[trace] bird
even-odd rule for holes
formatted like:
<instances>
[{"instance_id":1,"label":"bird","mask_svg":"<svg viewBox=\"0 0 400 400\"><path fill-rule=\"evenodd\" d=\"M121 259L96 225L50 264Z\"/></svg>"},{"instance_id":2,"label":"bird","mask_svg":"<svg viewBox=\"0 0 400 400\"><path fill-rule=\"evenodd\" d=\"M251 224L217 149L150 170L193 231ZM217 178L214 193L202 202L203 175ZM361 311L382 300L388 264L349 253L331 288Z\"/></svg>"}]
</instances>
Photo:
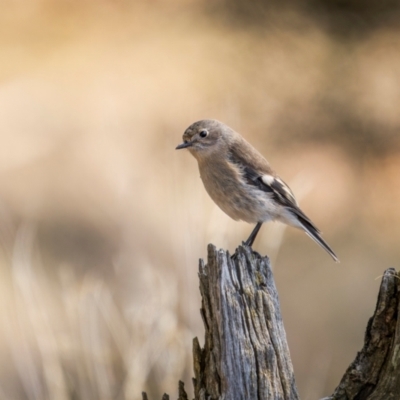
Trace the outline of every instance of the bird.
<instances>
[{"instance_id":1,"label":"bird","mask_svg":"<svg viewBox=\"0 0 400 400\"><path fill-rule=\"evenodd\" d=\"M205 119L193 123L184 131L183 142L176 147L177 150L186 149L197 159L201 179L208 194L221 210L234 220L241 220L256 225L248 238L243 244L251 247L263 223L270 221L279 221L290 226L301 229L327 252L337 262L340 261L333 250L321 236L321 232L305 213L301 210L291 189L275 172L265 158L248 142L237 132L220 121L212 119Z\"/></svg>"}]
</instances>

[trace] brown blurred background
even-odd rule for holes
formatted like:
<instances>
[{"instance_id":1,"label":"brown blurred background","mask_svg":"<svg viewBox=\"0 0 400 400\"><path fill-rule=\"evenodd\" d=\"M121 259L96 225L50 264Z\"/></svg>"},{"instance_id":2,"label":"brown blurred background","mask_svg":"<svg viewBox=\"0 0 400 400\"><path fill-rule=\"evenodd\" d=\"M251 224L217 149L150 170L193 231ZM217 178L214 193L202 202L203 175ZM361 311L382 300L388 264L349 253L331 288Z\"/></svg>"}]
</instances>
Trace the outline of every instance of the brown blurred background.
<instances>
[{"instance_id":1,"label":"brown blurred background","mask_svg":"<svg viewBox=\"0 0 400 400\"><path fill-rule=\"evenodd\" d=\"M188 153L174 151L186 126L201 118L217 118L236 129L261 151L298 196L302 208L323 231L342 262L338 265L302 232L275 223L263 226L254 248L272 259L301 399L314 400L331 393L362 344L364 330L375 305L380 275L389 266L399 267L400 206L400 7L398 1L268 1L227 0L223 1L34 0L28 1L0 0L0 399L122 399L140 399L143 389L155 400L165 391L176 397L179 378L191 389L191 339L198 335L203 342L197 274L197 259L206 255L207 242L233 251L254 227L229 220L209 199L199 178L196 162Z\"/></svg>"}]
</instances>

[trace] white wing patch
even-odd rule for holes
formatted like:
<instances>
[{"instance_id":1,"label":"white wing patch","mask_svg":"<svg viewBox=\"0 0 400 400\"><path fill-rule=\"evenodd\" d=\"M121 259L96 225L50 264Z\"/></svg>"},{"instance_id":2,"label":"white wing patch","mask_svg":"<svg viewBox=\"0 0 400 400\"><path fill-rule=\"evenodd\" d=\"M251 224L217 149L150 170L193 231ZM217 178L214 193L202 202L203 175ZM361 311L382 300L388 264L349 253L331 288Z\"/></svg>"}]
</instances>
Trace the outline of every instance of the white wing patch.
<instances>
[{"instance_id":1,"label":"white wing patch","mask_svg":"<svg viewBox=\"0 0 400 400\"><path fill-rule=\"evenodd\" d=\"M269 186L273 185L272 184L275 180L275 178L273 176L269 175L263 175L261 178L263 182L264 183Z\"/></svg>"}]
</instances>

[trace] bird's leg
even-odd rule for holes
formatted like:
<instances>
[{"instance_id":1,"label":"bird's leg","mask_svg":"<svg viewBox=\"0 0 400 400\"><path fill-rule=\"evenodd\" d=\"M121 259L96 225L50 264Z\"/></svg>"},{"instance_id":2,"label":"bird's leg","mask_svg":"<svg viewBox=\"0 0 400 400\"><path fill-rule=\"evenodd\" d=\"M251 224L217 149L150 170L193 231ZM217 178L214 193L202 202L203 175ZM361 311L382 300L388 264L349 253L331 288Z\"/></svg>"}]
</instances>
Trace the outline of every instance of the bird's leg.
<instances>
[{"instance_id":1,"label":"bird's leg","mask_svg":"<svg viewBox=\"0 0 400 400\"><path fill-rule=\"evenodd\" d=\"M262 225L262 222L258 222L257 224L251 233L249 237L244 243L244 245L251 247L253 244L260 229Z\"/></svg>"}]
</instances>

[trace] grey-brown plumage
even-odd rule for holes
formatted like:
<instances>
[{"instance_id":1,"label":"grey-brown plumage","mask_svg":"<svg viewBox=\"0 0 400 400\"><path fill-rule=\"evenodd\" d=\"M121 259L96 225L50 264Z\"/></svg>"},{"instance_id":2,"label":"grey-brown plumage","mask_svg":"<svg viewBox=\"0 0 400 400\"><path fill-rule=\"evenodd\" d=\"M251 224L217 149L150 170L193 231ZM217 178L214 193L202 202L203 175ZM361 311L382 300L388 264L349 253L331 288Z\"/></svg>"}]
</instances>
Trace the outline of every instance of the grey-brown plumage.
<instances>
[{"instance_id":1,"label":"grey-brown plumage","mask_svg":"<svg viewBox=\"0 0 400 400\"><path fill-rule=\"evenodd\" d=\"M231 218L257 224L246 243L251 246L263 222L277 220L303 230L332 256L335 261L339 261L334 252L322 238L321 233L308 217L301 211L291 190L274 172L265 158L238 133L221 122L214 120L201 120L190 125L183 134L183 142L177 149L187 148L198 161L200 175L206 190L215 203Z\"/></svg>"}]
</instances>

